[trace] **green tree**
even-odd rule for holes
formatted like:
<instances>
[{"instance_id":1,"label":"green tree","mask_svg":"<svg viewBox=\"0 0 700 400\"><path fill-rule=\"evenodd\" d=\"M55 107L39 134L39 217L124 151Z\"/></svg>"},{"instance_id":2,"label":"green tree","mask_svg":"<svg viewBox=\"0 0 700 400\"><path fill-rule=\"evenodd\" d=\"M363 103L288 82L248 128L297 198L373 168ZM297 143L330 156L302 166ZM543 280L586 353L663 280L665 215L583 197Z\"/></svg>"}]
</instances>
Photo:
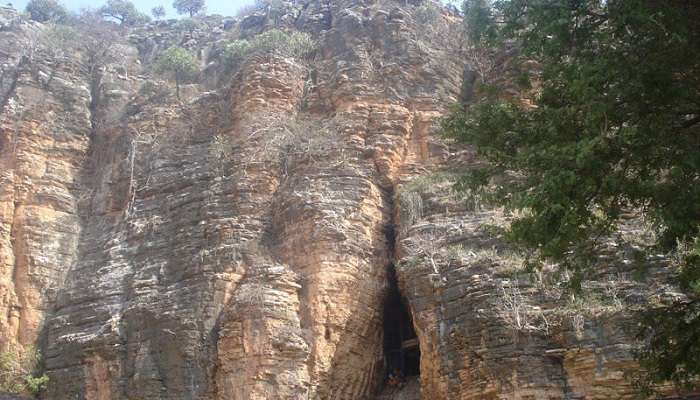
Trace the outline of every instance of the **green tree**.
<instances>
[{"instance_id":1,"label":"green tree","mask_svg":"<svg viewBox=\"0 0 700 400\"><path fill-rule=\"evenodd\" d=\"M26 10L29 14L31 19L36 21L43 22L51 20L57 21L65 18L68 14L64 6L55 0L31 0L27 3Z\"/></svg>"},{"instance_id":2,"label":"green tree","mask_svg":"<svg viewBox=\"0 0 700 400\"><path fill-rule=\"evenodd\" d=\"M169 74L174 78L176 85L176 94L179 100L180 96L180 84L186 80L193 78L199 72L197 61L195 57L191 53L180 47L174 46L166 50L159 58L156 64L156 70L163 73Z\"/></svg>"},{"instance_id":3,"label":"green tree","mask_svg":"<svg viewBox=\"0 0 700 400\"><path fill-rule=\"evenodd\" d=\"M154 7L151 9L151 13L156 20L157 20L164 17L166 13L164 6L161 5Z\"/></svg>"},{"instance_id":4,"label":"green tree","mask_svg":"<svg viewBox=\"0 0 700 400\"><path fill-rule=\"evenodd\" d=\"M535 251L542 258L552 258L581 276L596 263L591 251L598 239L613 231L625 211L639 210L655 224L659 247L677 253L676 243L695 243L700 225L700 32L696 22L700 16L700 4L689 0L654 1L646 0L588 0L500 1L467 0L464 7L468 38L476 46L487 47L493 53L505 53L506 48L519 50L502 70L514 71L497 85L484 76L471 92L477 94L466 109L456 109L443 124L447 134L458 141L473 145L489 165L470 171L463 179L461 189L511 209L524 211L513 222L507 234L514 243ZM654 310L658 321L642 332L649 345L639 358L648 373L642 380L651 385L669 379L681 385L692 385L700 375L700 257L684 257L680 282L688 298Z\"/></svg>"},{"instance_id":5,"label":"green tree","mask_svg":"<svg viewBox=\"0 0 700 400\"><path fill-rule=\"evenodd\" d=\"M177 10L178 14L187 14L192 17L204 9L205 1L203 0L174 0L173 4L173 8Z\"/></svg>"},{"instance_id":6,"label":"green tree","mask_svg":"<svg viewBox=\"0 0 700 400\"><path fill-rule=\"evenodd\" d=\"M115 19L122 25L130 26L148 22L150 18L147 15L140 12L131 1L125 0L108 0L106 5L103 6L98 10L103 17Z\"/></svg>"},{"instance_id":7,"label":"green tree","mask_svg":"<svg viewBox=\"0 0 700 400\"><path fill-rule=\"evenodd\" d=\"M24 349L13 348L7 351L0 353L0 392L5 392L21 394L36 394L45 389L49 379L46 375L35 376L41 357L40 353L31 347Z\"/></svg>"}]
</instances>

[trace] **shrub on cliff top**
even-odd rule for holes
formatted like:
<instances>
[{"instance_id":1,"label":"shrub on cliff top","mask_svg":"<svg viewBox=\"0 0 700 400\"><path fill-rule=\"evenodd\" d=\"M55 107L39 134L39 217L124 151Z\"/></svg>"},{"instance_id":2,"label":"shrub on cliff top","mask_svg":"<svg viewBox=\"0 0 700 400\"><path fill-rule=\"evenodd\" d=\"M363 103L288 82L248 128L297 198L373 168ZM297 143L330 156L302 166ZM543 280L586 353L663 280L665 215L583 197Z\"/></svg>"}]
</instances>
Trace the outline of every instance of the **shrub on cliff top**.
<instances>
[{"instance_id":1,"label":"shrub on cliff top","mask_svg":"<svg viewBox=\"0 0 700 400\"><path fill-rule=\"evenodd\" d=\"M60 20L66 17L68 14L64 6L55 0L30 0L26 6L26 10L29 14L31 19L36 21L43 22L51 20Z\"/></svg>"},{"instance_id":2,"label":"shrub on cliff top","mask_svg":"<svg viewBox=\"0 0 700 400\"><path fill-rule=\"evenodd\" d=\"M243 60L253 53L276 53L288 57L292 57L300 59L307 58L315 50L315 43L309 34L304 32L294 32L288 33L277 29L273 29L254 37L250 40L240 39L229 43L224 49L222 57L225 65L230 67L239 65Z\"/></svg>"},{"instance_id":3,"label":"shrub on cliff top","mask_svg":"<svg viewBox=\"0 0 700 400\"><path fill-rule=\"evenodd\" d=\"M49 378L45 375L39 376L34 376L36 371L41 357L38 351L31 347L23 350L15 348L0 353L0 392L6 392L20 394L36 394L43 390L48 382Z\"/></svg>"}]
</instances>

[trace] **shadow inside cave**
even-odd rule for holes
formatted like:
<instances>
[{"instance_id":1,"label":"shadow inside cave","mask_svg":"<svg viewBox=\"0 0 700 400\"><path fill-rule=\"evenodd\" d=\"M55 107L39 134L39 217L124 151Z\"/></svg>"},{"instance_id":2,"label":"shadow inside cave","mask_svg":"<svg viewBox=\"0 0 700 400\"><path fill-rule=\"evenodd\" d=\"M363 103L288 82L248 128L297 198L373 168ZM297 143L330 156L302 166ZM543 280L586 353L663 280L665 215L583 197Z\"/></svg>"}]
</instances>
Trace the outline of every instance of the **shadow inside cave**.
<instances>
[{"instance_id":1,"label":"shadow inside cave","mask_svg":"<svg viewBox=\"0 0 700 400\"><path fill-rule=\"evenodd\" d=\"M389 291L384 307L384 344L385 368L387 376L398 367L404 377L418 376L420 372L420 350L417 336L413 327L413 322L411 316L406 307L398 287L396 273L392 265L389 270Z\"/></svg>"}]
</instances>

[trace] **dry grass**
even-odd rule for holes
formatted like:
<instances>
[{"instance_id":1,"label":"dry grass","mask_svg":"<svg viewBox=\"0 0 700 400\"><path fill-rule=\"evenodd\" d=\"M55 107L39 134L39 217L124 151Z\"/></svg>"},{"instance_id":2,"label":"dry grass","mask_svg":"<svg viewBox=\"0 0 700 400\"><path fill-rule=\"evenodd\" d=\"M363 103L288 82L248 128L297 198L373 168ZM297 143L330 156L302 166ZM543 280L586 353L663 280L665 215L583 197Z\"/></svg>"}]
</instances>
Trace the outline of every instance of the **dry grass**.
<instances>
[{"instance_id":1,"label":"dry grass","mask_svg":"<svg viewBox=\"0 0 700 400\"><path fill-rule=\"evenodd\" d=\"M515 335L521 332L531 333L538 332L546 335L550 333L551 324L541 308L528 304L528 298L522 294L517 280L511 281L503 281L499 283L497 295L495 299L496 307L499 311L499 314Z\"/></svg>"},{"instance_id":2,"label":"dry grass","mask_svg":"<svg viewBox=\"0 0 700 400\"><path fill-rule=\"evenodd\" d=\"M395 200L399 207L400 218L402 227L405 231L423 219L425 208L428 202L448 205L452 205L461 202L462 198L453 188L458 178L457 174L445 172L435 172L414 177L409 181L400 185L395 196Z\"/></svg>"}]
</instances>

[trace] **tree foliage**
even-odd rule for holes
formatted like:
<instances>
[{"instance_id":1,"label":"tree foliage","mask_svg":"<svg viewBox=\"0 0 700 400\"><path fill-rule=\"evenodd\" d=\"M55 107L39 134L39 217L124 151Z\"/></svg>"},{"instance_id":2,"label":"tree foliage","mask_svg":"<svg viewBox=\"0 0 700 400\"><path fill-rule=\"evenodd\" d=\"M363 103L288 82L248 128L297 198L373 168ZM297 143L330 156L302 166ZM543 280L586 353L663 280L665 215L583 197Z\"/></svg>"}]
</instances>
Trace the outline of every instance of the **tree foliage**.
<instances>
[{"instance_id":1,"label":"tree foliage","mask_svg":"<svg viewBox=\"0 0 700 400\"><path fill-rule=\"evenodd\" d=\"M14 348L0 353L0 392L6 392L20 394L36 394L44 389L49 379L46 375L36 376L36 372L41 356L39 352L32 348L23 349Z\"/></svg>"},{"instance_id":2,"label":"tree foliage","mask_svg":"<svg viewBox=\"0 0 700 400\"><path fill-rule=\"evenodd\" d=\"M164 17L166 15L166 11L164 7L165 6L160 5L155 7L151 8L151 13L155 19L159 19Z\"/></svg>"},{"instance_id":3,"label":"tree foliage","mask_svg":"<svg viewBox=\"0 0 700 400\"><path fill-rule=\"evenodd\" d=\"M57 21L65 18L68 14L64 6L56 0L31 0L27 3L26 10L29 14L31 19L37 21L42 22L51 21L49 20Z\"/></svg>"},{"instance_id":4,"label":"tree foliage","mask_svg":"<svg viewBox=\"0 0 700 400\"><path fill-rule=\"evenodd\" d=\"M197 14L204 9L205 1L203 0L174 0L173 4L173 8L177 10L178 14L187 14L191 17Z\"/></svg>"},{"instance_id":5,"label":"tree foliage","mask_svg":"<svg viewBox=\"0 0 700 400\"><path fill-rule=\"evenodd\" d=\"M174 79L176 83L176 92L178 99L180 92L180 84L186 80L193 78L199 71L197 60L191 53L181 47L173 46L163 52L157 61L156 66L156 70L163 73L170 74Z\"/></svg>"},{"instance_id":6,"label":"tree foliage","mask_svg":"<svg viewBox=\"0 0 700 400\"><path fill-rule=\"evenodd\" d=\"M641 329L637 337L647 345L641 347L637 355L642 367L640 372L633 381L642 394L649 396L655 395L655 387L666 382L675 382L677 386L683 390L690 391L698 388L700 371L700 267L700 239L696 238L693 243L684 243L679 246L675 262L679 269L679 284L688 297L669 306L661 305L641 313Z\"/></svg>"},{"instance_id":7,"label":"tree foliage","mask_svg":"<svg viewBox=\"0 0 700 400\"><path fill-rule=\"evenodd\" d=\"M108 0L104 6L100 7L99 11L103 17L115 19L122 25L130 26L148 22L150 19L147 15L139 11L131 1L127 0Z\"/></svg>"},{"instance_id":8,"label":"tree foliage","mask_svg":"<svg viewBox=\"0 0 700 400\"><path fill-rule=\"evenodd\" d=\"M596 239L612 232L626 210L639 210L656 226L659 247L672 252L676 244L697 241L700 219L700 30L695 22L700 17L699 4L688 0L657 1L647 0L583 0L501 1L467 0L464 7L468 40L493 52L515 47L520 51L510 63L511 76L497 85L484 83L475 90L480 95L465 109L457 109L443 124L449 137L473 145L489 165L469 172L462 181L462 189L505 207L525 211L514 220L508 234L510 239L542 257L552 258L579 272L593 266L592 249ZM668 325L650 326L645 333L650 345L639 357L651 375L646 378L670 379L682 384L691 382L700 375L698 330L699 260L690 256L683 263L682 286L686 288L687 299L655 311L670 317ZM509 178L494 180L495 175Z\"/></svg>"}]
</instances>

